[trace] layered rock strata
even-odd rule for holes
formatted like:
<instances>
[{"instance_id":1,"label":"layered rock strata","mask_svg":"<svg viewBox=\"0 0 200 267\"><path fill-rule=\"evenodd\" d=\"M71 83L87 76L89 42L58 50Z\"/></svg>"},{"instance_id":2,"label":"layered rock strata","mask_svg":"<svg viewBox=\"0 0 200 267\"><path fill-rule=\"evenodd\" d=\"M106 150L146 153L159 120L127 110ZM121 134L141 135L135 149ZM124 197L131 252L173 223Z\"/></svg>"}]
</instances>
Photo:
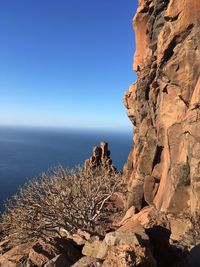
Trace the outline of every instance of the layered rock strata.
<instances>
[{"instance_id":1,"label":"layered rock strata","mask_svg":"<svg viewBox=\"0 0 200 267\"><path fill-rule=\"evenodd\" d=\"M177 0L139 0L139 6L133 21L136 37L136 51L134 61L134 68L138 78L136 83L131 85L124 98L124 102L130 119L134 126L134 146L129 156L128 161L124 168L124 177L128 184L128 207L134 205L138 210L147 205L154 205L157 210L178 216L184 212L191 214L200 210L200 91L200 2L196 0L181 1Z\"/></svg>"}]
</instances>

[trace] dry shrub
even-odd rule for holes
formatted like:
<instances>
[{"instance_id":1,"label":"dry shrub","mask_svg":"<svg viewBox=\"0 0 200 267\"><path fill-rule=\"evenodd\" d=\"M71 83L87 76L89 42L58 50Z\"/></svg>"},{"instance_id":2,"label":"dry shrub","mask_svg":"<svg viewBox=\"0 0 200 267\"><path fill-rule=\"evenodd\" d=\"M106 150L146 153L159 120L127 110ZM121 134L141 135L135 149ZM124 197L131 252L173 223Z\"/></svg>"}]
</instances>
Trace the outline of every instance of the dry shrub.
<instances>
[{"instance_id":1,"label":"dry shrub","mask_svg":"<svg viewBox=\"0 0 200 267\"><path fill-rule=\"evenodd\" d=\"M102 210L106 201L110 199L114 192L119 192L123 189L122 182L122 178L120 173L109 173L104 169L100 168L86 173L83 168L77 167L74 169L66 169L61 166L57 168L42 174L40 178L31 180L15 195L6 203L6 210L2 216L3 230L4 235L9 236L10 242L20 243L29 241L38 237L48 238L53 235L59 234L60 229L64 229L70 233L74 233L79 229L93 232L101 221Z\"/></svg>"}]
</instances>

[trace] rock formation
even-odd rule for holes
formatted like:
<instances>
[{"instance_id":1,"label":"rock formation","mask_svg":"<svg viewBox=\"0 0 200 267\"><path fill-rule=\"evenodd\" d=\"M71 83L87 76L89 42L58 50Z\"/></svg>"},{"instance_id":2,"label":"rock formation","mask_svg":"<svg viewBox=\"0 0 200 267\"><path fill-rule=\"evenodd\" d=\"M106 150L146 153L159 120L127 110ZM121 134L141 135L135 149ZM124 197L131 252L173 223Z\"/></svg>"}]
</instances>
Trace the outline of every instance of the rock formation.
<instances>
[{"instance_id":1,"label":"rock formation","mask_svg":"<svg viewBox=\"0 0 200 267\"><path fill-rule=\"evenodd\" d=\"M112 160L110 158L110 151L108 148L108 143L106 142L101 142L100 145L100 147L95 146L94 148L93 146L93 154L90 158L86 160L84 165L85 171L93 170L96 168L101 167L105 169L109 172L115 172L116 170L115 166L112 164Z\"/></svg>"},{"instance_id":2,"label":"rock formation","mask_svg":"<svg viewBox=\"0 0 200 267\"><path fill-rule=\"evenodd\" d=\"M124 177L128 184L128 207L133 205L139 210L147 205L152 205L158 210L172 215L180 216L184 212L190 214L197 212L200 208L200 90L200 2L196 0L181 1L177 0L139 0L139 6L133 21L136 37L136 49L133 66L138 78L136 83L132 84L125 95L124 100L128 115L134 126L134 146L129 156L128 161L124 168Z\"/></svg>"},{"instance_id":3,"label":"rock formation","mask_svg":"<svg viewBox=\"0 0 200 267\"><path fill-rule=\"evenodd\" d=\"M124 98L124 102L129 117L134 126L134 145L124 169L123 177L128 186L127 209L125 216L121 216L121 211L125 208L123 195L116 193L112 199L104 206L109 222L105 236L87 233L80 230L70 236L60 232L59 237L62 244L56 242L52 247L38 240L35 244L23 244L6 251L8 240L3 240L0 244L0 266L10 267L17 267L19 262L23 260L25 255L34 265L25 265L32 266L60 267L64 266L89 267L101 266L108 267L154 266L161 267L195 267L200 266L199 246L200 241L200 119L200 0L138 0L139 4L133 23L136 35L136 50L134 62L134 69L137 73L138 79L136 83L131 85ZM93 156L86 160L84 165L86 173L100 167L105 168L109 174L117 173L110 157L110 153L107 142L102 142L99 147L93 147Z\"/></svg>"}]
</instances>

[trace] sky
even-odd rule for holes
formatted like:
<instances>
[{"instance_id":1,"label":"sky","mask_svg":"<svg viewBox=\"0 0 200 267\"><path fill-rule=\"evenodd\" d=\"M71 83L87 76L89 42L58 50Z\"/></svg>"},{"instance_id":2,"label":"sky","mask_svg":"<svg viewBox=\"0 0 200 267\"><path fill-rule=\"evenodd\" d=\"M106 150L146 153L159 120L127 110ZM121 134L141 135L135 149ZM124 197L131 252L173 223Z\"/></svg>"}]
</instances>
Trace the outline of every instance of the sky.
<instances>
[{"instance_id":1,"label":"sky","mask_svg":"<svg viewBox=\"0 0 200 267\"><path fill-rule=\"evenodd\" d=\"M134 32L132 28L132 19L136 10L137 0L29 0L0 0L0 7L0 125L13 125L80 128L115 129L128 129L132 126L126 114L126 110L122 102L124 93L136 79L135 74L132 69L134 50L135 52Z\"/></svg>"}]
</instances>

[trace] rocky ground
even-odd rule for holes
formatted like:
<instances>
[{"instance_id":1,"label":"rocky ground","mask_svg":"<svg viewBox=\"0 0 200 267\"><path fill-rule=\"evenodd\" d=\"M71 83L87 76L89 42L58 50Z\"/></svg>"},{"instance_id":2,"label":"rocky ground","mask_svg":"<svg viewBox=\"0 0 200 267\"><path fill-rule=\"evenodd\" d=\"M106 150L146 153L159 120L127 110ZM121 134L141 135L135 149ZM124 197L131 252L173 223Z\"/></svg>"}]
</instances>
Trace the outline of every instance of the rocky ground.
<instances>
[{"instance_id":1,"label":"rocky ground","mask_svg":"<svg viewBox=\"0 0 200 267\"><path fill-rule=\"evenodd\" d=\"M176 267L199 266L200 260L199 255L200 251L198 245L185 246L190 244L190 238L198 238L198 236L194 237L191 233L183 238L185 242L180 242L176 243L171 237L171 233L170 222L165 213L158 212L154 207L147 207L143 209L137 214L135 207L130 208L123 217L118 212L121 208L122 198L120 204L119 197L115 199L111 209L115 215L120 215L111 222L108 232L105 236L92 234L79 230L76 234L70 235L64 231L60 232L61 236L50 239L48 242L40 239L34 242L28 242L17 246L9 247L9 240L3 240L0 244L0 267L15 267L19 266L30 267L65 267L69 266L80 267L94 267L98 266L109 267L113 267L117 266L122 267L139 266L150 267L159 266L164 267L172 266Z\"/></svg>"}]
</instances>

